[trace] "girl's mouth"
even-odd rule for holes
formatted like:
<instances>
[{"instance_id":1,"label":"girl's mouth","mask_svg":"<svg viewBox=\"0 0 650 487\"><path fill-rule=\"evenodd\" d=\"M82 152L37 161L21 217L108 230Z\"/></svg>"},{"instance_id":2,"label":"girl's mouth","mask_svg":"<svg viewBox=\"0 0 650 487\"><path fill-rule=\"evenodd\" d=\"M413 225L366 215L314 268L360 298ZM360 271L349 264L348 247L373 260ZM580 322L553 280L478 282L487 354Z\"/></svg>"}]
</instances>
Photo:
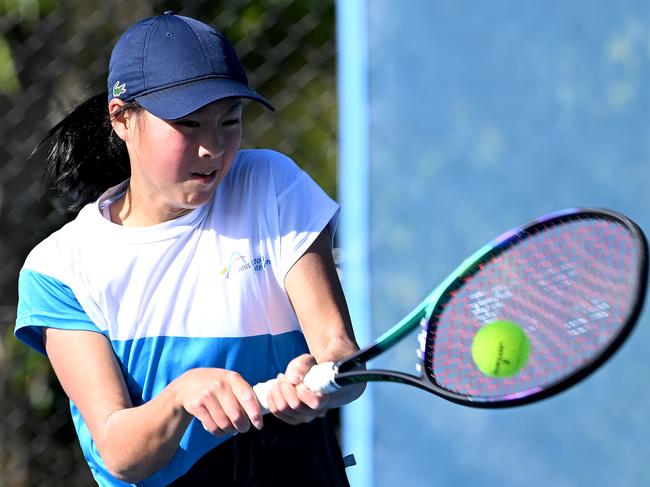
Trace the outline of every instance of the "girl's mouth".
<instances>
[{"instance_id":1,"label":"girl's mouth","mask_svg":"<svg viewBox=\"0 0 650 487\"><path fill-rule=\"evenodd\" d=\"M214 170L205 172L195 172L191 173L193 179L198 180L199 180L204 183L211 183L216 177L217 171L215 168Z\"/></svg>"}]
</instances>

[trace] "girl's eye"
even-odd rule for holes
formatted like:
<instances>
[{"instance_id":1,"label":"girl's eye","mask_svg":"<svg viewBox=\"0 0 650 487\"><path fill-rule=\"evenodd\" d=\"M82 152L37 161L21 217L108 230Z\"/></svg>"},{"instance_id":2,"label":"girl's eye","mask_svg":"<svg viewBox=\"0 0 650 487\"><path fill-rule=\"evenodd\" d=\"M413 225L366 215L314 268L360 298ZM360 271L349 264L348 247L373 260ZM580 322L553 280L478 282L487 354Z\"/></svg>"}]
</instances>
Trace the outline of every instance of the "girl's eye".
<instances>
[{"instance_id":1,"label":"girl's eye","mask_svg":"<svg viewBox=\"0 0 650 487\"><path fill-rule=\"evenodd\" d=\"M176 122L176 124L181 126L186 127L196 128L200 126L200 123L192 120L180 120Z\"/></svg>"},{"instance_id":2,"label":"girl's eye","mask_svg":"<svg viewBox=\"0 0 650 487\"><path fill-rule=\"evenodd\" d=\"M240 123L240 119L238 118L234 119L229 119L224 121L223 124L225 126L235 126L239 124Z\"/></svg>"}]
</instances>

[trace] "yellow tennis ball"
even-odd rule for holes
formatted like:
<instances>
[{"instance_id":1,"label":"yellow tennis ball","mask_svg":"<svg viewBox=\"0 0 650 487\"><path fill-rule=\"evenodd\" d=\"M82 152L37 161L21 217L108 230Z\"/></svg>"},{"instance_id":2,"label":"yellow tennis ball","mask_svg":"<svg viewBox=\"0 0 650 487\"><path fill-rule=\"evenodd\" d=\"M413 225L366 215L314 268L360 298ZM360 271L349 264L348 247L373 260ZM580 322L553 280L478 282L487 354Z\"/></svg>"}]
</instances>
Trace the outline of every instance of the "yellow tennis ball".
<instances>
[{"instance_id":1,"label":"yellow tennis ball","mask_svg":"<svg viewBox=\"0 0 650 487\"><path fill-rule=\"evenodd\" d=\"M514 323L507 321L495 321L480 328L473 339L471 350L472 357L476 365L482 373L488 376L501 378L513 376L525 366L529 358L530 342L524 330Z\"/></svg>"}]
</instances>

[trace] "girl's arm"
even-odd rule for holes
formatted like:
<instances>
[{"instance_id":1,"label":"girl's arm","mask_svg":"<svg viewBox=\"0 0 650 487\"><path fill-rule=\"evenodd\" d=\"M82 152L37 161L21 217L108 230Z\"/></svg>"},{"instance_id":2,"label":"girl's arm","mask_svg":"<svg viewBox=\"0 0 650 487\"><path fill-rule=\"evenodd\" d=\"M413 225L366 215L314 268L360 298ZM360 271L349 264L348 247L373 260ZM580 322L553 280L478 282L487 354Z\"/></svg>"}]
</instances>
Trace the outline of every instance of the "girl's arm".
<instances>
[{"instance_id":1,"label":"girl's arm","mask_svg":"<svg viewBox=\"0 0 650 487\"><path fill-rule=\"evenodd\" d=\"M252 423L258 429L262 427L262 415L251 386L236 372L212 368L193 369L181 375L150 401L140 406L133 407L118 363L107 338L97 332L64 330L47 328L45 332L45 347L55 372L64 390L83 416L103 461L116 478L132 483L142 480L166 464L176 452L181 438L193 416L197 417L208 431L219 436L237 431L246 432Z\"/></svg>"},{"instance_id":2,"label":"girl's arm","mask_svg":"<svg viewBox=\"0 0 650 487\"><path fill-rule=\"evenodd\" d=\"M328 408L341 406L359 397L365 388L364 384L348 386L335 393L326 395L312 393L301 383L304 376L311 366L326 361L336 361L358 349L355 339L347 306L332 256L330 231L326 228L289 271L285 279L285 287L295 311L306 339L311 355L303 355L290 362L284 375L270 390L268 399L270 412L289 423L294 424L309 421L315 417L324 415Z\"/></svg>"}]
</instances>

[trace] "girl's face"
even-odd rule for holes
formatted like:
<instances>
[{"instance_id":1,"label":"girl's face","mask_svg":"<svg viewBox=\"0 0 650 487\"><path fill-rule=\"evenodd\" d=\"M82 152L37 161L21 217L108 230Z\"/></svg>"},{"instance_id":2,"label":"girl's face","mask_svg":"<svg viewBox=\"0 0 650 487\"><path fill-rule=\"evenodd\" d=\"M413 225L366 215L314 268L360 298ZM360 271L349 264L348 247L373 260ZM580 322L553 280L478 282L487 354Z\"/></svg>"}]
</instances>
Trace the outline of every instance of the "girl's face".
<instances>
[{"instance_id":1,"label":"girl's face","mask_svg":"<svg viewBox=\"0 0 650 487\"><path fill-rule=\"evenodd\" d=\"M172 219L207 202L228 172L239 149L242 135L242 104L240 99L225 99L210 104L178 120L165 121L146 111L140 112L135 123L130 126L127 143L132 175L120 216L131 218L134 224L153 224Z\"/></svg>"}]
</instances>

